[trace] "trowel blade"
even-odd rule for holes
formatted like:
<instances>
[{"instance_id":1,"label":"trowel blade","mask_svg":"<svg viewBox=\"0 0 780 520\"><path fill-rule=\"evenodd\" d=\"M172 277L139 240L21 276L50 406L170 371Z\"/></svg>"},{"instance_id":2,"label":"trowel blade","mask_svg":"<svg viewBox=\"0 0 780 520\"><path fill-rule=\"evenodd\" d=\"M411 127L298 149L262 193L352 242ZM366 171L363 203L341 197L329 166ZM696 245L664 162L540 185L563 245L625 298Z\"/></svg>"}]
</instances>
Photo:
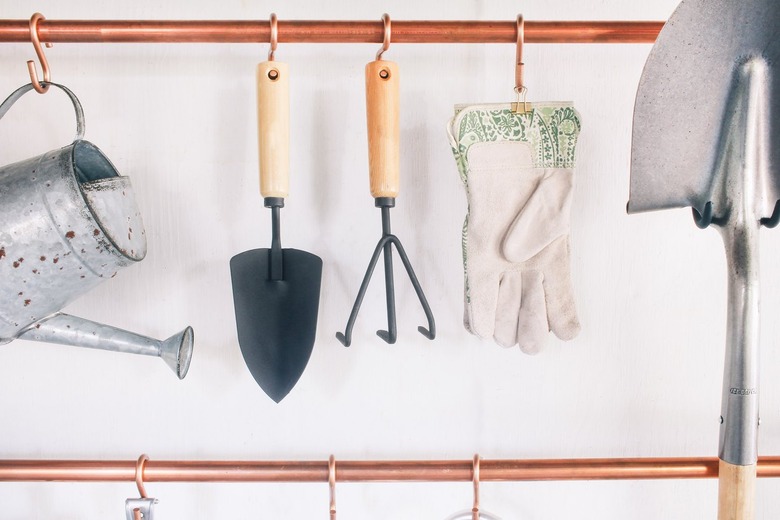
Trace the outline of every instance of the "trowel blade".
<instances>
[{"instance_id":1,"label":"trowel blade","mask_svg":"<svg viewBox=\"0 0 780 520\"><path fill-rule=\"evenodd\" d=\"M230 261L238 339L242 354L250 373L268 396L278 403L286 396L299 380L309 360L315 340L321 281L322 261L319 257L308 252L294 249L283 249L283 280L276 281L270 280L270 248L246 251L235 256Z\"/></svg>"},{"instance_id":2,"label":"trowel blade","mask_svg":"<svg viewBox=\"0 0 780 520\"><path fill-rule=\"evenodd\" d=\"M640 82L635 105L632 147L629 213L690 206L703 213L707 202L712 202L715 215L724 213L716 205L719 197L718 170L722 166L724 144L743 130L730 127L745 118L735 117L734 111L744 109L747 103L736 98L747 91L741 70L749 59L767 64L767 73L750 80L767 82L761 90L768 95L760 104L768 110L764 117L768 143L778 143L780 124L780 96L769 96L779 84L780 41L776 34L780 23L780 13L775 0L683 0L663 29L649 56ZM771 165L780 165L780 146L769 146L764 178L758 179L755 206L759 218L769 217L780 196L780 173Z\"/></svg>"}]
</instances>

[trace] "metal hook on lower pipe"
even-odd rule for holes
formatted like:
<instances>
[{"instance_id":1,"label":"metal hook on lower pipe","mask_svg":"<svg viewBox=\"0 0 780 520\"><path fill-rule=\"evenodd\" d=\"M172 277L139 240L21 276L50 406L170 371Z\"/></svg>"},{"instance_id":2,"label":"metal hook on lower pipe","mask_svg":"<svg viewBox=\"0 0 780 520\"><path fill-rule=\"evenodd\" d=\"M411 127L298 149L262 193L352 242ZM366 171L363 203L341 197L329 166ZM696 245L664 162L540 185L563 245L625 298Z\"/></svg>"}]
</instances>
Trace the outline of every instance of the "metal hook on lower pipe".
<instances>
[{"instance_id":1,"label":"metal hook on lower pipe","mask_svg":"<svg viewBox=\"0 0 780 520\"><path fill-rule=\"evenodd\" d=\"M335 458L333 454L331 454L328 461L329 475L328 480L329 484L330 500L329 510L330 516L330 520L336 520L336 503L335 496L336 474L336 463Z\"/></svg>"},{"instance_id":2,"label":"metal hook on lower pipe","mask_svg":"<svg viewBox=\"0 0 780 520\"><path fill-rule=\"evenodd\" d=\"M147 497L143 479L143 473L145 468L145 464L149 459L148 455L142 454L138 459L136 463L135 474L135 482L141 498L126 499L126 516L127 520L153 520L153 506L158 503L157 499Z\"/></svg>"}]
</instances>

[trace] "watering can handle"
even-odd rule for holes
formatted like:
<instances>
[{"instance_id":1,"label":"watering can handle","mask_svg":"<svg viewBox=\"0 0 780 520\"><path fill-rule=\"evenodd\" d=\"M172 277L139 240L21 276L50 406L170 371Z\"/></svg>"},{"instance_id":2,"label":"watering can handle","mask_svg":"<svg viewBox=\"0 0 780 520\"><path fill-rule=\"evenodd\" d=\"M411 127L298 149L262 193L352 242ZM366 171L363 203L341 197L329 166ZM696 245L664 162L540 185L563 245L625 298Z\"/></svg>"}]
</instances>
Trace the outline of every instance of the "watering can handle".
<instances>
[{"instance_id":1,"label":"watering can handle","mask_svg":"<svg viewBox=\"0 0 780 520\"><path fill-rule=\"evenodd\" d=\"M85 128L85 123L83 109L78 99L73 92L64 86L56 83L48 82L48 85L57 87L66 93L72 101L76 115L77 130L74 142L83 139ZM10 95L0 105L0 120L16 101L26 93L34 88L31 82L19 88Z\"/></svg>"}]
</instances>

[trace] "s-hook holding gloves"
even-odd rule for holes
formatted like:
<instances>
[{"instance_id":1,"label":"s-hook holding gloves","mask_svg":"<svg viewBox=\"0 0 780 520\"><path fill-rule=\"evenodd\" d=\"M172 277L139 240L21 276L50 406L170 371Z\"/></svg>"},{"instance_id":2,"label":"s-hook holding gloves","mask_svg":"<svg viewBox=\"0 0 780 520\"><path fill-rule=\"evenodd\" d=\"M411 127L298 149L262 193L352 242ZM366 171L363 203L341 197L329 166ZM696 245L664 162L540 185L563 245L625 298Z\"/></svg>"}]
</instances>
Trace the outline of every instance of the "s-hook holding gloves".
<instances>
[{"instance_id":1,"label":"s-hook holding gloves","mask_svg":"<svg viewBox=\"0 0 780 520\"><path fill-rule=\"evenodd\" d=\"M547 332L551 331L562 340L574 339L580 330L570 278L569 251L569 228L575 147L580 128L579 115L569 104L547 104L533 103L531 112L515 114L508 104L468 106L460 110L450 123L449 137L468 198L468 212L463 229L463 255L465 275L465 302L464 325L471 333L483 338L493 338L500 345L510 347L518 344L525 353L534 354L542 349Z\"/></svg>"}]
</instances>

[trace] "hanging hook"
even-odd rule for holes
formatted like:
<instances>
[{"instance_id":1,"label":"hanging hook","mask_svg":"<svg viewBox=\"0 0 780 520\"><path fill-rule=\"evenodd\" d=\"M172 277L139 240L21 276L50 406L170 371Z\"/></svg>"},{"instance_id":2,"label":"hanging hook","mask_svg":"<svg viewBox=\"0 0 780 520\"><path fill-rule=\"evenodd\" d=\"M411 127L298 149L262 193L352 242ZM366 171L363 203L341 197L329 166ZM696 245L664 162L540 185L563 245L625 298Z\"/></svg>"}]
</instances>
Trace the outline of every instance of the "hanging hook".
<instances>
[{"instance_id":1,"label":"hanging hook","mask_svg":"<svg viewBox=\"0 0 780 520\"><path fill-rule=\"evenodd\" d=\"M515 90L525 89L523 76L524 72L523 54L524 40L524 19L521 13L517 18L517 27L516 32L517 36L516 51L515 85Z\"/></svg>"},{"instance_id":2,"label":"hanging hook","mask_svg":"<svg viewBox=\"0 0 780 520\"><path fill-rule=\"evenodd\" d=\"M472 511L472 520L480 520L479 505L479 495L480 473L480 458L479 454L475 454L473 459L472 476L474 495L474 499Z\"/></svg>"},{"instance_id":3,"label":"hanging hook","mask_svg":"<svg viewBox=\"0 0 780 520\"><path fill-rule=\"evenodd\" d=\"M381 60L383 53L388 50L390 45L391 39L391 23L390 16L386 13L382 15L382 21L384 26L383 41L382 46L375 56L377 61Z\"/></svg>"},{"instance_id":4,"label":"hanging hook","mask_svg":"<svg viewBox=\"0 0 780 520\"><path fill-rule=\"evenodd\" d=\"M149 459L148 455L142 454L138 459L136 463L135 480L141 499L148 499L143 480L143 472L145 464ZM142 520L143 516L140 506L132 508L133 520Z\"/></svg>"},{"instance_id":5,"label":"hanging hook","mask_svg":"<svg viewBox=\"0 0 780 520\"><path fill-rule=\"evenodd\" d=\"M39 81L34 61L32 60L27 61L28 69L33 87L39 93L47 93L51 79L51 75L47 60L43 51L39 37L38 30L38 22L46 18L40 13L35 12L32 16L29 23L30 33L30 38L38 58L40 62L43 73L44 82L43 84ZM44 46L51 48L52 44L47 42Z\"/></svg>"},{"instance_id":6,"label":"hanging hook","mask_svg":"<svg viewBox=\"0 0 780 520\"><path fill-rule=\"evenodd\" d=\"M149 459L148 455L142 454L138 459L136 464L135 481L141 498L148 498L145 488L143 480L143 473L145 464Z\"/></svg>"},{"instance_id":7,"label":"hanging hook","mask_svg":"<svg viewBox=\"0 0 780 520\"><path fill-rule=\"evenodd\" d=\"M125 504L126 516L127 520L153 520L153 507L159 502L154 498L148 498L146 492L143 479L143 475L145 464L150 458L146 454L142 454L136 462L135 477L135 481L141 498L131 498L126 500Z\"/></svg>"},{"instance_id":8,"label":"hanging hook","mask_svg":"<svg viewBox=\"0 0 780 520\"><path fill-rule=\"evenodd\" d=\"M270 47L268 55L268 61L274 61L274 54L278 44L278 31L277 16L275 13L271 13L270 18Z\"/></svg>"},{"instance_id":9,"label":"hanging hook","mask_svg":"<svg viewBox=\"0 0 780 520\"><path fill-rule=\"evenodd\" d=\"M330 512L330 520L336 520L336 505L335 498L336 468L335 456L331 454L328 461L329 475L328 479L330 495L330 504L329 508Z\"/></svg>"},{"instance_id":10,"label":"hanging hook","mask_svg":"<svg viewBox=\"0 0 780 520\"><path fill-rule=\"evenodd\" d=\"M515 87L514 89L517 94L517 101L512 107L514 112L520 114L528 112L528 108L526 99L527 89L524 84L524 65L523 58L524 36L524 19L521 13L517 18L517 32L516 55L515 78Z\"/></svg>"}]
</instances>

